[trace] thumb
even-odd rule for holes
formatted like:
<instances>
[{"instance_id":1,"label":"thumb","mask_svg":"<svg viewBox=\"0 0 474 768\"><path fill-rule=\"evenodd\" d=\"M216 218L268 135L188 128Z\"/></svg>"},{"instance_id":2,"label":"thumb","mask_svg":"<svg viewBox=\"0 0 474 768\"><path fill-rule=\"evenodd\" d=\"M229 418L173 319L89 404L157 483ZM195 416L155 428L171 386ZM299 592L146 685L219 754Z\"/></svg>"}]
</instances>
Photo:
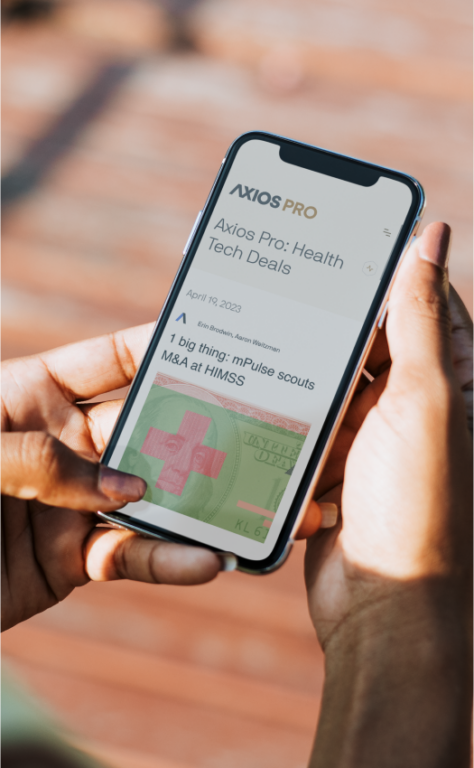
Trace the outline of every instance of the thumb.
<instances>
[{"instance_id":1,"label":"thumb","mask_svg":"<svg viewBox=\"0 0 474 768\"><path fill-rule=\"evenodd\" d=\"M408 373L434 376L437 371L446 374L451 368L451 324L448 303L448 281L446 268L448 259L451 230L447 224L435 223L428 226L421 237L412 243L402 264L390 296L389 316L387 322L387 337L394 368L401 373Z\"/></svg>"},{"instance_id":2,"label":"thumb","mask_svg":"<svg viewBox=\"0 0 474 768\"><path fill-rule=\"evenodd\" d=\"M26 500L36 500L49 505L89 511L110 511L120 507L127 502L138 501L146 492L146 482L140 478L89 461L79 455L51 435L43 432L2 433L2 468L1 493Z\"/></svg>"}]
</instances>

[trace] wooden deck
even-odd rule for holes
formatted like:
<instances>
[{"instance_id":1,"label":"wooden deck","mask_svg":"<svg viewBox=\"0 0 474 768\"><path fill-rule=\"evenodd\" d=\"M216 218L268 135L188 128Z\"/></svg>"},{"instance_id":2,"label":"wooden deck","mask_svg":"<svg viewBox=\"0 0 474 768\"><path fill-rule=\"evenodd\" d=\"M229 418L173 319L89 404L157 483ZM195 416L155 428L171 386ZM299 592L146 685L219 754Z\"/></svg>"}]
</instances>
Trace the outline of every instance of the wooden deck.
<instances>
[{"instance_id":1,"label":"wooden deck","mask_svg":"<svg viewBox=\"0 0 474 768\"><path fill-rule=\"evenodd\" d=\"M3 652L30 685L76 733L81 742L104 754L117 754L111 765L129 765L119 756L120 749L149 761L143 765L190 766L226 765L267 766L304 765L314 731L322 683L322 660L306 610L302 578L302 547L301 543L283 570L269 577L251 578L241 574L223 574L211 585L186 589L126 583L92 584L75 592L66 602L4 634Z\"/></svg>"},{"instance_id":2,"label":"wooden deck","mask_svg":"<svg viewBox=\"0 0 474 768\"><path fill-rule=\"evenodd\" d=\"M472 312L471 12L468 0L436 0L428 4L384 0L378 3L230 0L198 4L185 22L195 50L170 49L171 30L165 15L143 2L119 1L115 34L107 4L82 0L69 10L35 25L3 25L3 173L17 181L25 156L41 167L36 180L5 207L3 227L3 357L19 356L156 318L167 292L196 213L202 206L227 146L239 133L258 127L404 170L424 183L428 201L426 221L442 218L454 227L451 278ZM282 571L264 578L224 573L211 585L186 589L122 583L88 585L52 610L4 634L3 651L12 668L74 734L77 741L114 768L304 768L310 748L322 690L323 660L307 615L302 574L303 544L298 545ZM111 63L131 66L94 118L87 120L54 162L45 162L44 136L65 137L64 114Z\"/></svg>"}]
</instances>

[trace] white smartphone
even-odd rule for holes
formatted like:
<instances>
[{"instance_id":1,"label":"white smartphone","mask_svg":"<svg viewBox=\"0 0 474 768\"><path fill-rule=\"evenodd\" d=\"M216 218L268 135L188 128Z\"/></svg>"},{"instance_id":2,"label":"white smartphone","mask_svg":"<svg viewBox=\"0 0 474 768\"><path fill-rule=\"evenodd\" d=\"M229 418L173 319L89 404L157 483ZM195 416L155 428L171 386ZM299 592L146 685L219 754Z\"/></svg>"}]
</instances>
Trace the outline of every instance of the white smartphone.
<instances>
[{"instance_id":1,"label":"white smartphone","mask_svg":"<svg viewBox=\"0 0 474 768\"><path fill-rule=\"evenodd\" d=\"M101 517L107 521L147 535L236 554L239 569L252 573L266 573L281 564L290 550L293 535L312 496L334 436L363 367L384 309L397 266L425 208L422 185L405 174L264 132L251 132L239 137L228 150L203 209L199 213L183 253L183 259L101 462L145 479L148 487L143 500Z\"/></svg>"}]
</instances>

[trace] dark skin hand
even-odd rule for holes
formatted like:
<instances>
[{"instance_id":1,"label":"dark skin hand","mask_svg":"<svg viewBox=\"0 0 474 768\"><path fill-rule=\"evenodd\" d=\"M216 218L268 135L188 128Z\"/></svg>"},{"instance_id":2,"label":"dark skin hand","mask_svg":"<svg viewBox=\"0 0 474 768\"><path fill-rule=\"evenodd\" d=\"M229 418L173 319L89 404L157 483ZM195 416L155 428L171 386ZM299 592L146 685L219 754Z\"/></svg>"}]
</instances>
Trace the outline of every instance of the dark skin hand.
<instances>
[{"instance_id":1,"label":"dark skin hand","mask_svg":"<svg viewBox=\"0 0 474 768\"><path fill-rule=\"evenodd\" d=\"M97 527L96 510L109 511L120 509L126 502L140 500L147 485L139 478L100 466L98 462L121 405L117 400L85 406L78 402L129 384L134 376L153 326L148 325L58 349L41 355L6 362L3 366L2 411L2 629L6 629L52 606L89 580L108 580L124 578L153 583L196 584L213 579L222 567L222 560L209 550L181 546L143 538L125 531Z\"/></svg>"},{"instance_id":2,"label":"dark skin hand","mask_svg":"<svg viewBox=\"0 0 474 768\"><path fill-rule=\"evenodd\" d=\"M375 349L368 367L375 379L356 394L320 486L324 500L338 501L341 511L339 524L330 531L318 531L308 539L305 569L310 614L325 655L326 674L321 712L311 764L312 768L411 768L469 767L472 684L472 324L458 296L448 288L446 268L450 231L446 224L432 224L408 252L391 293L386 335Z\"/></svg>"},{"instance_id":3,"label":"dark skin hand","mask_svg":"<svg viewBox=\"0 0 474 768\"><path fill-rule=\"evenodd\" d=\"M385 326L377 334L364 369L374 378L372 382L363 374L360 378L357 388L336 436L322 474L314 493L315 500L311 503L296 535L296 539L307 539L319 530L321 523L321 503L327 502L335 504L340 508L340 504L346 461L352 444L369 411L377 402L386 384L391 363L387 344Z\"/></svg>"},{"instance_id":4,"label":"dark skin hand","mask_svg":"<svg viewBox=\"0 0 474 768\"><path fill-rule=\"evenodd\" d=\"M126 531L101 527L95 512L118 510L128 502L138 501L146 491L144 480L98 465L123 401L84 404L80 402L130 384L145 350L152 328L151 324L60 348L37 356L8 361L3 364L2 415L2 631L63 600L75 588L93 580L110 580L124 578L152 583L197 584L212 580L223 567L222 559L207 549L182 546L144 538Z\"/></svg>"},{"instance_id":5,"label":"dark skin hand","mask_svg":"<svg viewBox=\"0 0 474 768\"><path fill-rule=\"evenodd\" d=\"M97 527L96 510L110 511L120 509L126 502L139 500L145 491L143 480L111 470L99 470L98 462L121 406L120 400L82 406L80 402L129 384L135 374L153 328L152 324L54 350L42 355L6 362L3 367L2 410L2 448L3 462L2 485L2 630L54 605L89 580L108 580L124 578L153 583L195 584L213 580L223 565L221 560L211 551L145 539L128 532ZM338 502L347 454L366 415L384 388L389 364L385 332L380 332L366 367L376 378L371 384L362 381L338 435L317 491L317 498ZM454 335L455 365L464 382L465 394L472 406L472 384L469 396L466 340L473 328L456 292L451 291L450 302L456 323ZM300 536L310 536L321 525L321 507L313 502L300 530Z\"/></svg>"},{"instance_id":6,"label":"dark skin hand","mask_svg":"<svg viewBox=\"0 0 474 768\"><path fill-rule=\"evenodd\" d=\"M315 492L315 498L320 502L332 502L340 506L343 480L347 457L353 442L368 413L376 404L386 385L391 365L385 326L378 333L364 369L374 378L372 382L363 374L336 438L322 475ZM473 335L473 322L464 304L453 286L448 284L448 297L452 326L452 341L453 365L459 380L465 403L469 429L472 436L473 426L473 359L472 355ZM320 527L321 517L320 506L316 501L311 504L295 538L306 539L313 535Z\"/></svg>"}]
</instances>

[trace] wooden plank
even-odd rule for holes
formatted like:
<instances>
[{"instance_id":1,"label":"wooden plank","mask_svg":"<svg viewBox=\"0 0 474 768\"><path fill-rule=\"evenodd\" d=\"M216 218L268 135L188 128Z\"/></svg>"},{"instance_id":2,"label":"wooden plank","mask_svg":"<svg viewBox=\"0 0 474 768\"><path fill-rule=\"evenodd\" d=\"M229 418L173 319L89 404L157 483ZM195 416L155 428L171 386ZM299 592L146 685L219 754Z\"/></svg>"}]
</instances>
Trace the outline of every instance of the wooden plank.
<instances>
[{"instance_id":1,"label":"wooden plank","mask_svg":"<svg viewBox=\"0 0 474 768\"><path fill-rule=\"evenodd\" d=\"M159 658L152 654L140 653L83 638L79 639L65 633L35 628L31 623L18 626L3 636L3 653L8 657L51 669L121 687L159 694L170 698L179 697L200 707L207 707L228 712L262 722L285 725L294 729L306 731L312 728L316 718L319 704L317 698L291 689L247 679L231 674L199 669L192 665Z\"/></svg>"},{"instance_id":2,"label":"wooden plank","mask_svg":"<svg viewBox=\"0 0 474 768\"><path fill-rule=\"evenodd\" d=\"M125 688L32 665L27 662L18 663L12 660L8 663L28 681L28 686L53 708L59 720L81 738L107 745L117 750L128 750L148 757L188 764L194 768L208 768L215 765L221 768L288 768L305 768L314 734L314 728L305 732L280 724L272 724L249 718L224 710L198 706L176 698L169 698L135 689Z\"/></svg>"},{"instance_id":3,"label":"wooden plank","mask_svg":"<svg viewBox=\"0 0 474 768\"><path fill-rule=\"evenodd\" d=\"M119 647L158 655L163 658L195 665L202 669L212 669L292 688L313 695L320 695L323 681L323 660L312 626L306 634L301 633L288 622L284 629L262 623L258 625L242 618L243 612L230 613L222 609L226 601L224 596L214 600L212 610L203 609L199 602L193 605L192 590L187 603L174 601L165 595L159 585L145 591L146 585L114 584L93 585L78 590L66 601L47 612L34 618L31 624L39 628L67 633L76 638L93 639ZM235 591L231 597L242 605L245 601L245 591L237 595ZM293 596L292 601L304 605L304 593ZM279 600L279 611L284 613L285 601ZM120 587L132 587L128 592ZM145 599L144 591L150 596Z\"/></svg>"}]
</instances>

